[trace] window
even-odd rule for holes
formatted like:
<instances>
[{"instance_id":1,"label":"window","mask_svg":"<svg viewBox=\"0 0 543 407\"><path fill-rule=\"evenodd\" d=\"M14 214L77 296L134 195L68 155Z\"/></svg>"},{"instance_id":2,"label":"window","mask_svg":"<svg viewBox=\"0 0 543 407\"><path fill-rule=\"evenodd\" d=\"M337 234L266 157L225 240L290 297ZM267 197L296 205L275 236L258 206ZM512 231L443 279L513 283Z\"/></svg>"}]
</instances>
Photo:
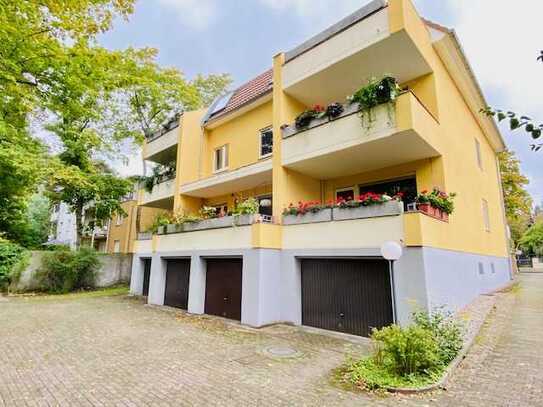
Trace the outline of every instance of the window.
<instances>
[{"instance_id":1,"label":"window","mask_svg":"<svg viewBox=\"0 0 543 407\"><path fill-rule=\"evenodd\" d=\"M260 131L260 158L268 157L272 154L273 150L273 132L271 127L270 127Z\"/></svg>"},{"instance_id":2,"label":"window","mask_svg":"<svg viewBox=\"0 0 543 407\"><path fill-rule=\"evenodd\" d=\"M120 240L116 240L114 241L114 245L113 252L115 253L119 253L120 251Z\"/></svg>"},{"instance_id":3,"label":"window","mask_svg":"<svg viewBox=\"0 0 543 407\"><path fill-rule=\"evenodd\" d=\"M119 215L121 214L117 215L116 220L116 225L118 226L122 225L123 219L123 215Z\"/></svg>"},{"instance_id":4,"label":"window","mask_svg":"<svg viewBox=\"0 0 543 407\"><path fill-rule=\"evenodd\" d=\"M481 147L480 143L476 138L475 141L475 146L477 163L480 169L482 170L483 168L482 155L481 151Z\"/></svg>"},{"instance_id":5,"label":"window","mask_svg":"<svg viewBox=\"0 0 543 407\"><path fill-rule=\"evenodd\" d=\"M355 198L355 194L354 187L347 187L349 188L344 188L336 190L336 199L343 199L346 201L352 200Z\"/></svg>"},{"instance_id":6,"label":"window","mask_svg":"<svg viewBox=\"0 0 543 407\"><path fill-rule=\"evenodd\" d=\"M402 179L392 180L384 182L380 182L372 184L362 185L359 186L359 191L361 195L367 192L371 192L383 194L387 194L391 196L401 193L403 194L402 200L404 204L404 210L408 211L408 204L415 202L417 195L417 185L415 176L411 176Z\"/></svg>"},{"instance_id":7,"label":"window","mask_svg":"<svg viewBox=\"0 0 543 407\"><path fill-rule=\"evenodd\" d=\"M482 201L482 208L484 225L485 231L489 232L490 230L490 221L489 212L488 203L484 198Z\"/></svg>"},{"instance_id":8,"label":"window","mask_svg":"<svg viewBox=\"0 0 543 407\"><path fill-rule=\"evenodd\" d=\"M228 168L228 145L225 145L218 148L214 151L214 171L216 172L224 170Z\"/></svg>"}]
</instances>

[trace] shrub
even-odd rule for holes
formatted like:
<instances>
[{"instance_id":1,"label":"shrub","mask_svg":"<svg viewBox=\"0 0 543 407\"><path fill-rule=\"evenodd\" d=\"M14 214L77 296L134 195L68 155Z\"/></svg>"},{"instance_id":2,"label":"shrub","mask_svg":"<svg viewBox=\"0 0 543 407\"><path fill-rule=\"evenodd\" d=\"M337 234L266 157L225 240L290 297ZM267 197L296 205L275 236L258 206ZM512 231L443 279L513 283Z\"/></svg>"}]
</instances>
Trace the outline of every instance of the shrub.
<instances>
[{"instance_id":1,"label":"shrub","mask_svg":"<svg viewBox=\"0 0 543 407\"><path fill-rule=\"evenodd\" d=\"M373 332L372 339L378 343L379 347L374 359L387 370L400 376L406 376L414 374L424 374L436 369L442 364L439 358L439 346L437 341L431 331L415 325L410 326L406 328L402 328L396 325L392 325Z\"/></svg>"},{"instance_id":2,"label":"shrub","mask_svg":"<svg viewBox=\"0 0 543 407\"><path fill-rule=\"evenodd\" d=\"M453 359L458 355L463 343L461 325L449 314L438 310L432 313L419 312L413 313L413 324L405 328L395 325L373 331L371 336L375 350L371 356L350 364L346 372L346 377L352 384L369 389L392 387L417 387L435 382Z\"/></svg>"},{"instance_id":3,"label":"shrub","mask_svg":"<svg viewBox=\"0 0 543 407\"><path fill-rule=\"evenodd\" d=\"M14 275L17 271L20 271L18 267L20 263L24 260L27 251L21 246L6 240L0 239L0 290L5 289L10 284L13 279Z\"/></svg>"},{"instance_id":4,"label":"shrub","mask_svg":"<svg viewBox=\"0 0 543 407\"><path fill-rule=\"evenodd\" d=\"M433 333L439 348L439 357L442 363L447 364L451 362L457 355L463 346L462 331L461 327L451 314L441 310L437 310L429 314L425 312L415 312L413 315L414 324Z\"/></svg>"},{"instance_id":5,"label":"shrub","mask_svg":"<svg viewBox=\"0 0 543 407\"><path fill-rule=\"evenodd\" d=\"M45 253L42 260L42 265L40 269L36 274L39 286L44 291L54 293L65 293L76 290L82 289L93 288L95 284L96 275L100 265L100 261L97 254L93 249L87 248L82 248L78 251L61 250Z\"/></svg>"}]
</instances>

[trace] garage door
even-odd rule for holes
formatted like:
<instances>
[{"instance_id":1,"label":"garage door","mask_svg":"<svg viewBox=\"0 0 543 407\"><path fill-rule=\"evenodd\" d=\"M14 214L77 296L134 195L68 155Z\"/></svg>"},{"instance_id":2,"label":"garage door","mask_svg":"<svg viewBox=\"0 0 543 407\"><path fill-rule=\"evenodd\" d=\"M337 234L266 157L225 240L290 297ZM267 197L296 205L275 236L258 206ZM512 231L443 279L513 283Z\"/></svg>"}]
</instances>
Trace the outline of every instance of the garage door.
<instances>
[{"instance_id":1,"label":"garage door","mask_svg":"<svg viewBox=\"0 0 543 407\"><path fill-rule=\"evenodd\" d=\"M190 271L190 259L172 259L167 261L166 280L164 305L185 309L186 311L188 304L189 283Z\"/></svg>"},{"instance_id":2,"label":"garage door","mask_svg":"<svg viewBox=\"0 0 543 407\"><path fill-rule=\"evenodd\" d=\"M144 264L143 285L143 293L142 291L143 296L148 296L149 290L150 277L151 267L151 259L145 259L143 260Z\"/></svg>"},{"instance_id":3,"label":"garage door","mask_svg":"<svg viewBox=\"0 0 543 407\"><path fill-rule=\"evenodd\" d=\"M205 314L215 315L236 320L241 320L241 304L242 282L242 259L207 259L206 282L205 309Z\"/></svg>"},{"instance_id":4,"label":"garage door","mask_svg":"<svg viewBox=\"0 0 543 407\"><path fill-rule=\"evenodd\" d=\"M393 320L392 306L388 265L386 261L369 259L303 259L301 263L302 277L302 323L305 325L352 334L364 336L369 336L373 327L379 328L391 324Z\"/></svg>"}]
</instances>

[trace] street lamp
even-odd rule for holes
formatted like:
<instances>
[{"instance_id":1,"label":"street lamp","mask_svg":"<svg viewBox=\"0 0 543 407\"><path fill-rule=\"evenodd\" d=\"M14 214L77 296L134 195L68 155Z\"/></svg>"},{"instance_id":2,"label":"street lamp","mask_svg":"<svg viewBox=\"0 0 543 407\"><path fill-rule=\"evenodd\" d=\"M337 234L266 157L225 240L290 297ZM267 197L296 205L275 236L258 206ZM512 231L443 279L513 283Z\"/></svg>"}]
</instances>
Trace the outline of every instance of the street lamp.
<instances>
[{"instance_id":1,"label":"street lamp","mask_svg":"<svg viewBox=\"0 0 543 407\"><path fill-rule=\"evenodd\" d=\"M398 243L394 241L387 241L382 244L381 249L381 253L382 257L389 261L389 273L390 277L391 291L393 310L393 322L397 324L397 318L396 299L395 288L394 275L393 262L397 260L402 256L403 250L402 246Z\"/></svg>"}]
</instances>

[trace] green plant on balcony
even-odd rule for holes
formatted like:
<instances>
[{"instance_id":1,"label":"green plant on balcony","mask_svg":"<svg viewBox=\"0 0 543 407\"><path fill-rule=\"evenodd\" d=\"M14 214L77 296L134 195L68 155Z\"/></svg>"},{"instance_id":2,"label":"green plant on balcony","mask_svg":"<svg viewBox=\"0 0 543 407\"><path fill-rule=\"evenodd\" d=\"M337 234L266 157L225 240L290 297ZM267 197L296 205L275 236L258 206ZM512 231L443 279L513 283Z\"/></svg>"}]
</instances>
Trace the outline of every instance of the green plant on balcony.
<instances>
[{"instance_id":1,"label":"green plant on balcony","mask_svg":"<svg viewBox=\"0 0 543 407\"><path fill-rule=\"evenodd\" d=\"M148 193L151 193L155 185L170 179L174 178L176 174L176 162L172 162L165 165L158 165L153 168L151 175L147 176L141 176L137 178L137 179Z\"/></svg>"},{"instance_id":2,"label":"green plant on balcony","mask_svg":"<svg viewBox=\"0 0 543 407\"><path fill-rule=\"evenodd\" d=\"M202 206L204 207L200 208L199 213L200 217L204 219L213 219L218 217L217 208L208 206Z\"/></svg>"},{"instance_id":3,"label":"green plant on balcony","mask_svg":"<svg viewBox=\"0 0 543 407\"><path fill-rule=\"evenodd\" d=\"M234 216L245 215L250 215L257 214L259 210L259 203L256 199L251 197L240 202L236 204L234 209L232 213Z\"/></svg>"},{"instance_id":4,"label":"green plant on balcony","mask_svg":"<svg viewBox=\"0 0 543 407\"><path fill-rule=\"evenodd\" d=\"M436 187L430 192L426 190L421 191L416 197L416 201L418 209L423 212L432 215L438 215L431 210L434 209L440 212L439 216L444 213L448 218L448 215L452 214L454 210L454 198L456 197L456 193L450 193L448 194Z\"/></svg>"},{"instance_id":5,"label":"green plant on balcony","mask_svg":"<svg viewBox=\"0 0 543 407\"><path fill-rule=\"evenodd\" d=\"M384 104L389 104L388 111L390 116L392 115L390 103L394 102L401 91L401 90L395 78L386 75L384 78L380 79L373 78L369 80L367 85L361 88L352 95L347 98L348 102L352 104L358 104L361 110L360 115L363 125L364 123L364 115L368 114L368 124L366 127L369 129L376 118L372 114L372 109L377 106Z\"/></svg>"},{"instance_id":6,"label":"green plant on balcony","mask_svg":"<svg viewBox=\"0 0 543 407\"><path fill-rule=\"evenodd\" d=\"M153 222L151 225L145 232L157 233L159 227L168 225L168 224L172 223L173 219L172 216L166 213L159 213L154 217Z\"/></svg>"},{"instance_id":7,"label":"green plant on balcony","mask_svg":"<svg viewBox=\"0 0 543 407\"><path fill-rule=\"evenodd\" d=\"M319 105L316 105L312 108L304 111L297 116L295 120L295 125L297 129L304 129L308 127L311 122L315 119L321 118L325 116L326 113L325 108Z\"/></svg>"}]
</instances>

